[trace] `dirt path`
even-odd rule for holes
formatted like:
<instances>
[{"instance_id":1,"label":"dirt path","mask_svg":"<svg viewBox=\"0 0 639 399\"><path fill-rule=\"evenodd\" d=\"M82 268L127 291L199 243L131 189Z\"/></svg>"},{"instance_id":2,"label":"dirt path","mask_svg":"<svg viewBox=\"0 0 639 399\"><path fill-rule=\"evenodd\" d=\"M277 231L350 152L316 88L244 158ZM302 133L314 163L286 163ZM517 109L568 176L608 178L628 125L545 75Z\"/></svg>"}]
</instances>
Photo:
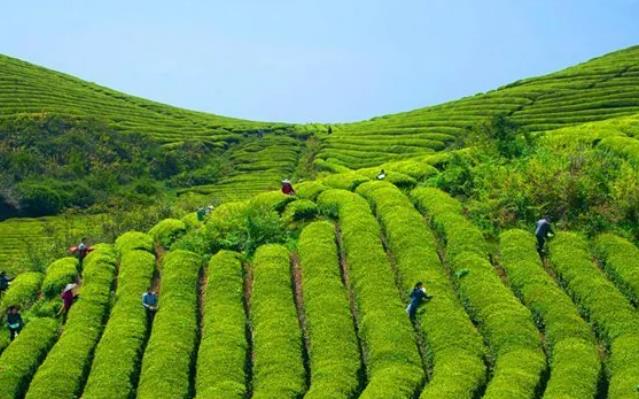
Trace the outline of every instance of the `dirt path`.
<instances>
[{"instance_id":1,"label":"dirt path","mask_svg":"<svg viewBox=\"0 0 639 399\"><path fill-rule=\"evenodd\" d=\"M307 390L310 386L311 381L310 358L309 350L310 346L310 340L306 318L304 310L303 284L302 279L302 271L299 262L299 257L296 252L292 252L290 257L291 269L291 282L294 294L294 298L299 324L302 332L303 346L303 350L302 352L305 371L306 384Z\"/></svg>"},{"instance_id":2,"label":"dirt path","mask_svg":"<svg viewBox=\"0 0 639 399\"><path fill-rule=\"evenodd\" d=\"M248 398L252 397L253 391L253 387L252 383L254 358L252 325L251 323L250 314L253 279L253 275L252 266L248 263L244 263L242 264L244 276L244 291L243 302L246 319L246 324L245 333L247 345L247 353L245 367L245 372L246 378L245 382L246 390L246 397Z\"/></svg>"}]
</instances>

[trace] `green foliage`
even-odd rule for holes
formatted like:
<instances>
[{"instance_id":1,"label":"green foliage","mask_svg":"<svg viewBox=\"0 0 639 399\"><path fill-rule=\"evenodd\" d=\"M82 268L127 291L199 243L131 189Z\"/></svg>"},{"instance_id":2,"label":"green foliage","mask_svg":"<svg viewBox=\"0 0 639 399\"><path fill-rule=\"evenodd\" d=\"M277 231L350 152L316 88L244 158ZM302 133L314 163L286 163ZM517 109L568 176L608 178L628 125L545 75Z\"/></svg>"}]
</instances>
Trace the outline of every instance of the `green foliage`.
<instances>
[{"instance_id":1,"label":"green foliage","mask_svg":"<svg viewBox=\"0 0 639 399\"><path fill-rule=\"evenodd\" d=\"M10 287L1 298L0 307L0 317L3 317L9 307L13 306L17 306L22 310L27 308L37 300L37 297L44 278L43 274L38 272L26 272L17 276L11 283Z\"/></svg>"},{"instance_id":2,"label":"green foliage","mask_svg":"<svg viewBox=\"0 0 639 399\"><path fill-rule=\"evenodd\" d=\"M180 250L169 252L163 259L159 304L159 309L155 317L151 334L143 359L139 384L137 390L137 397L141 399L178 398L185 398L189 396L192 389L190 385L190 373L195 352L197 328L197 311L198 285L202 259L196 254Z\"/></svg>"},{"instance_id":3,"label":"green foliage","mask_svg":"<svg viewBox=\"0 0 639 399\"><path fill-rule=\"evenodd\" d=\"M62 334L45 360L34 376L26 395L27 399L52 398L67 398L79 396L81 392L86 370L91 365L91 355L97 343L103 328L103 324L108 312L111 299L111 286L114 280L115 272L115 253L110 247L102 245L98 247L86 257L84 263L83 282L79 293L80 299L72 306Z\"/></svg>"},{"instance_id":4,"label":"green foliage","mask_svg":"<svg viewBox=\"0 0 639 399\"><path fill-rule=\"evenodd\" d=\"M153 237L153 240L165 248L170 248L171 244L184 234L186 233L186 227L185 223L177 219L164 219L158 223L152 228L149 230L148 234Z\"/></svg>"},{"instance_id":5,"label":"green foliage","mask_svg":"<svg viewBox=\"0 0 639 399\"><path fill-rule=\"evenodd\" d=\"M570 299L543 268L536 251L534 235L522 230L512 229L501 234L500 239L501 263L508 275L509 282L527 307L529 307L538 320L538 324L544 325L545 341L549 353L550 377L544 394L544 398L562 398L566 397L591 398L595 397L601 368L596 344L589 326L580 316L579 312Z\"/></svg>"},{"instance_id":6,"label":"green foliage","mask_svg":"<svg viewBox=\"0 0 639 399\"><path fill-rule=\"evenodd\" d=\"M77 279L79 272L79 264L77 258L73 257L66 257L55 261L47 268L44 280L42 284L42 291L47 297L51 298L59 295L64 287L68 284L73 282Z\"/></svg>"},{"instance_id":7,"label":"green foliage","mask_svg":"<svg viewBox=\"0 0 639 399\"><path fill-rule=\"evenodd\" d=\"M635 309L619 290L604 275L593 263L590 255L588 242L577 234L564 232L558 234L550 243L552 265L572 297L592 323L597 333L609 347L611 352L607 365L607 370L609 381L608 398L631 397L636 394L636 381L639 381L639 347L635 345L639 340L639 319Z\"/></svg>"},{"instance_id":8,"label":"green foliage","mask_svg":"<svg viewBox=\"0 0 639 399\"><path fill-rule=\"evenodd\" d=\"M63 201L61 195L53 189L46 185L32 182L24 182L17 187L17 192L20 197L20 206L23 213L32 216L39 216L56 214L60 211L63 205Z\"/></svg>"},{"instance_id":9,"label":"green foliage","mask_svg":"<svg viewBox=\"0 0 639 399\"><path fill-rule=\"evenodd\" d=\"M300 199L292 202L288 204L285 210L282 215L283 220L289 223L296 221L305 220L309 220L313 218L317 215L319 211L317 205L313 201L304 199Z\"/></svg>"},{"instance_id":10,"label":"green foliage","mask_svg":"<svg viewBox=\"0 0 639 399\"><path fill-rule=\"evenodd\" d=\"M343 173L330 175L322 179L321 183L327 186L334 188L348 190L352 190L356 189L358 185L367 181L370 179L361 175L357 172L347 172Z\"/></svg>"},{"instance_id":11,"label":"green foliage","mask_svg":"<svg viewBox=\"0 0 639 399\"><path fill-rule=\"evenodd\" d=\"M204 314L202 322L202 335L199 349L196 372L196 398L232 398L241 399L245 398L247 392L246 381L246 364L248 360L248 345L246 339L246 318L244 310L244 281L242 265L238 254L230 251L220 251L211 260L208 267L208 283L204 303Z\"/></svg>"},{"instance_id":12,"label":"green foliage","mask_svg":"<svg viewBox=\"0 0 639 399\"><path fill-rule=\"evenodd\" d=\"M424 307L424 311L419 311L417 317L428 346L433 369L432 377L420 397L425 398L473 398L480 387L485 383L486 373L484 362L485 350L482 339L461 306L437 255L437 242L434 236L427 230L422 217L413 206L408 198L396 187L386 182L369 182L359 186L357 192L369 201L383 226L389 247L395 259L405 302L415 283L419 281L423 282L429 295L434 296Z\"/></svg>"},{"instance_id":13,"label":"green foliage","mask_svg":"<svg viewBox=\"0 0 639 399\"><path fill-rule=\"evenodd\" d=\"M608 233L599 235L595 242L596 251L599 255L605 270L608 275L625 295L635 304L639 303L639 249L631 242L621 237Z\"/></svg>"},{"instance_id":14,"label":"green foliage","mask_svg":"<svg viewBox=\"0 0 639 399\"><path fill-rule=\"evenodd\" d=\"M331 398L336 399L353 397L359 386L358 376L360 367L359 350L346 290L342 282L335 233L335 226L328 222L314 222L306 227L301 233L298 244L302 281L302 288L306 326L309 342L309 352L311 376L311 386L305 397L309 399Z\"/></svg>"},{"instance_id":15,"label":"green foliage","mask_svg":"<svg viewBox=\"0 0 639 399\"><path fill-rule=\"evenodd\" d=\"M252 291L250 303L250 312L253 340L253 399L280 398L297 398L305 392L305 373L302 357L302 336L297 316L291 285L290 263L287 249L278 245L268 244L258 248L254 257Z\"/></svg>"},{"instance_id":16,"label":"green foliage","mask_svg":"<svg viewBox=\"0 0 639 399\"><path fill-rule=\"evenodd\" d=\"M421 384L424 376L411 325L397 292L391 267L380 239L380 227L371 213L367 202L359 196L348 191L335 189L323 192L318 199L318 203L321 208L337 208L348 270L358 310L357 319L367 361L368 384L361 397L366 398L412 398Z\"/></svg>"},{"instance_id":17,"label":"green foliage","mask_svg":"<svg viewBox=\"0 0 639 399\"><path fill-rule=\"evenodd\" d=\"M413 188L417 183L416 179L406 174L389 169L385 169L386 176L384 180L393 184L401 188ZM357 174L358 173L367 178L371 180L375 180L380 172L380 168L367 168L357 170Z\"/></svg>"},{"instance_id":18,"label":"green foliage","mask_svg":"<svg viewBox=\"0 0 639 399\"><path fill-rule=\"evenodd\" d=\"M123 234L116 239L114 244L115 249L119 254L123 254L129 251L134 250L140 250L150 252L154 252L154 242L153 237L145 233L140 232L136 231L130 231Z\"/></svg>"},{"instance_id":19,"label":"green foliage","mask_svg":"<svg viewBox=\"0 0 639 399\"><path fill-rule=\"evenodd\" d=\"M132 232L127 234L125 242L126 249L120 246L120 256L118 283L114 305L102 336L95 351L92 365L82 398L129 399L135 390L134 383L137 379L143 348L148 332L146 312L141 303L141 297L151 282L155 268L155 258L152 253L136 248L134 235L139 238L139 247L145 247L149 238Z\"/></svg>"},{"instance_id":20,"label":"green foliage","mask_svg":"<svg viewBox=\"0 0 639 399\"><path fill-rule=\"evenodd\" d=\"M527 132L522 132L519 125L517 123L503 115L496 115L486 121L483 121L474 126L469 133L471 142L479 145L485 151L494 149L502 157L509 158L520 157L530 150L533 144L532 136Z\"/></svg>"},{"instance_id":21,"label":"green foliage","mask_svg":"<svg viewBox=\"0 0 639 399\"><path fill-rule=\"evenodd\" d=\"M417 189L410 194L431 220L432 224L445 236L448 262L456 276L460 296L469 314L478 324L495 358L494 374L486 389L485 398L518 397L532 397L546 367L545 357L541 349L538 334L530 313L504 285L487 259L487 245L480 231L470 222L459 214L452 211L454 202L451 198L445 201L448 206L428 208L434 199L428 195L429 191ZM520 358L527 358L526 362L522 364Z\"/></svg>"},{"instance_id":22,"label":"green foliage","mask_svg":"<svg viewBox=\"0 0 639 399\"><path fill-rule=\"evenodd\" d=\"M213 248L241 251L252 254L258 246L267 243L281 243L287 239L285 226L278 213L272 207L285 206L291 199L281 203L282 197L267 193L258 200L247 203L226 203L218 207L212 212L203 231L204 239L212 244Z\"/></svg>"},{"instance_id":23,"label":"green foliage","mask_svg":"<svg viewBox=\"0 0 639 399\"><path fill-rule=\"evenodd\" d=\"M2 389L0 393L0 399L10 399L23 397L35 372L58 336L58 321L48 318L38 318L30 321L9 348L3 352L0 358L0 385Z\"/></svg>"},{"instance_id":24,"label":"green foliage","mask_svg":"<svg viewBox=\"0 0 639 399\"><path fill-rule=\"evenodd\" d=\"M304 182L298 183L294 186L298 197L304 199L315 200L320 193L327 189L326 187L317 181L308 181Z\"/></svg>"}]
</instances>

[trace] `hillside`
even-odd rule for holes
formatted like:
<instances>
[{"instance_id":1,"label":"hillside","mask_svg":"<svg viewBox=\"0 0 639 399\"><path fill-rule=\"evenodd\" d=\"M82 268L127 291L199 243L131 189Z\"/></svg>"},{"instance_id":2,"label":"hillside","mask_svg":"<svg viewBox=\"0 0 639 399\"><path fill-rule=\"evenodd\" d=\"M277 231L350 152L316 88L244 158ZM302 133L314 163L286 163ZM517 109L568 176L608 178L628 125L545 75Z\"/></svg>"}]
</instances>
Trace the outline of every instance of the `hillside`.
<instances>
[{"instance_id":1,"label":"hillside","mask_svg":"<svg viewBox=\"0 0 639 399\"><path fill-rule=\"evenodd\" d=\"M15 278L0 300L0 318L12 306L19 306L27 325L12 342L4 320L0 329L0 399L150 398L469 399L616 399L637 398L639 377L639 48L634 46L543 77L525 79L483 94L432 107L350 124L318 125L251 122L187 111L135 98L7 57L0 58L3 83L0 123L4 212L13 202L34 207L46 198L68 201L78 209L43 218L14 218L0 222L0 268ZM533 227L542 214L549 217L556 233L539 253ZM59 315L61 289L73 281L79 284L79 297L66 317ZM94 250L81 262L66 252L67 246L87 234ZM423 282L429 297L410 318L407 309L417 281ZM148 316L139 298L149 286L159 293L159 311ZM291 176L297 193L288 197L277 190L280 178ZM211 202L215 209L200 221L193 210ZM98 194L89 207L83 186Z\"/></svg>"}]
</instances>

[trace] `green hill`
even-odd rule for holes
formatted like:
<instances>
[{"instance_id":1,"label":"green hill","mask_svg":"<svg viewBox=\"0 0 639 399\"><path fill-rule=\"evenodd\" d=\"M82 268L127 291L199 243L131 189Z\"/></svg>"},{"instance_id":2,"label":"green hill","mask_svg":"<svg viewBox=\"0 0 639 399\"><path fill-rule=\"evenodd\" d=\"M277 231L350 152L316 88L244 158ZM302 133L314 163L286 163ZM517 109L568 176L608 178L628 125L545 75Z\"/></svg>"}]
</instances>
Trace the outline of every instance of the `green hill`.
<instances>
[{"instance_id":1,"label":"green hill","mask_svg":"<svg viewBox=\"0 0 639 399\"><path fill-rule=\"evenodd\" d=\"M0 136L2 212L24 212L45 204L58 215L40 218L17 217L0 222L0 267L16 277L0 300L0 314L18 305L27 324L13 342L4 322L0 328L0 398L155 398L464 399L486 398L613 399L636 398L639 381L639 85L639 48L635 46L544 77L522 80L493 91L446 104L350 124L320 125L293 125L250 122L182 110L135 98L6 57L2 58L3 84L13 90L13 98L2 90ZM556 233L539 253L533 227L542 214L551 218ZM66 317L61 317L59 293L70 281L79 283L79 297ZM94 249L81 263L65 249L82 235L89 235ZM407 312L417 282L422 281L429 296L411 319ZM139 299L149 286L159 292L159 310L147 315ZM280 178L293 177L296 194L286 195L277 190ZM200 219L194 209L212 202L216 208Z\"/></svg>"}]
</instances>

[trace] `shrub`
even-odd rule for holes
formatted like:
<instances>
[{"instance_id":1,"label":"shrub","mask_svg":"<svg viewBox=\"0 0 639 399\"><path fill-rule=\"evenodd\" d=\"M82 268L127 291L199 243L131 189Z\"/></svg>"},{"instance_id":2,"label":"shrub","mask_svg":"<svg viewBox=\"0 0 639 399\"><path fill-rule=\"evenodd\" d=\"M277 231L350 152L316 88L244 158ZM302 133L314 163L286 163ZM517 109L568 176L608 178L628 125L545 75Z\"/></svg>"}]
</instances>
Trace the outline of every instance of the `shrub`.
<instances>
[{"instance_id":1,"label":"shrub","mask_svg":"<svg viewBox=\"0 0 639 399\"><path fill-rule=\"evenodd\" d=\"M398 275L406 302L409 293L417 281L422 281L432 299L424 306L425 310L417 314L430 354L429 360L432 364L432 377L421 394L421 398L472 398L485 382L486 374L484 363L485 348L482 339L462 307L458 304L457 296L440 262L437 252L437 241L426 227L422 217L409 200L398 188L387 182L368 182L359 186L357 192L370 201L384 229L389 247L396 261Z\"/></svg>"},{"instance_id":2,"label":"shrub","mask_svg":"<svg viewBox=\"0 0 639 399\"><path fill-rule=\"evenodd\" d=\"M328 222L315 222L306 227L301 233L298 244L302 281L302 289L309 346L311 381L310 390L306 393L305 398L351 398L356 394L359 384L358 374L360 367L360 358L357 338L355 332L346 290L342 282L334 226Z\"/></svg>"},{"instance_id":3,"label":"shrub","mask_svg":"<svg viewBox=\"0 0 639 399\"><path fill-rule=\"evenodd\" d=\"M69 398L79 396L84 382L85 372L90 365L92 353L103 329L103 323L108 313L111 297L111 287L115 274L115 252L110 248L102 245L89 254L84 261L83 283L80 289L80 299L71 307L62 335L36 373L27 391L26 398L31 399Z\"/></svg>"},{"instance_id":4,"label":"shrub","mask_svg":"<svg viewBox=\"0 0 639 399\"><path fill-rule=\"evenodd\" d=\"M599 335L610 348L610 357L607 363L607 370L609 377L608 398L624 398L636 395L636 381L639 381L639 332L639 319L634 308L624 296L593 263L588 249L589 245L587 241L575 233L560 232L550 243L552 265L574 300L589 317Z\"/></svg>"},{"instance_id":5,"label":"shrub","mask_svg":"<svg viewBox=\"0 0 639 399\"><path fill-rule=\"evenodd\" d=\"M343 190L327 190L318 197L320 208L337 208L349 275L359 313L357 317L363 342L369 383L362 394L361 398L412 398L421 385L424 375L411 325L398 294L392 270L380 239L380 229L365 200L353 193Z\"/></svg>"},{"instance_id":6,"label":"shrub","mask_svg":"<svg viewBox=\"0 0 639 399\"><path fill-rule=\"evenodd\" d=\"M122 254L128 251L135 250L140 250L150 252L154 252L154 245L153 238L148 234L136 231L130 231L123 234L116 239L115 244L115 248L118 253Z\"/></svg>"},{"instance_id":7,"label":"shrub","mask_svg":"<svg viewBox=\"0 0 639 399\"><path fill-rule=\"evenodd\" d=\"M53 262L47 268L46 273L42 285L42 292L49 298L55 297L60 294L62 290L66 285L75 281L78 276L79 263L76 257L66 257Z\"/></svg>"},{"instance_id":8,"label":"shrub","mask_svg":"<svg viewBox=\"0 0 639 399\"><path fill-rule=\"evenodd\" d=\"M403 173L388 169L385 169L386 175L384 181L391 183L399 187L406 188L410 188L414 187L417 183L414 178ZM381 168L374 167L376 168L370 168L360 169L356 172L367 178L371 180L375 180L380 171Z\"/></svg>"},{"instance_id":9,"label":"shrub","mask_svg":"<svg viewBox=\"0 0 639 399\"><path fill-rule=\"evenodd\" d=\"M22 309L26 309L36 301L43 279L42 273L36 272L25 272L17 276L12 282L9 288L2 297L2 300L0 304L0 318L4 316L8 308L12 306L17 306Z\"/></svg>"},{"instance_id":10,"label":"shrub","mask_svg":"<svg viewBox=\"0 0 639 399\"><path fill-rule=\"evenodd\" d=\"M330 175L322 179L321 183L330 187L339 189L352 190L356 189L358 185L365 182L370 180L356 172L347 172L338 174Z\"/></svg>"},{"instance_id":11,"label":"shrub","mask_svg":"<svg viewBox=\"0 0 639 399\"><path fill-rule=\"evenodd\" d=\"M639 303L639 249L629 241L609 233L598 236L595 242L596 251L601 259L605 271L628 298L635 304Z\"/></svg>"},{"instance_id":12,"label":"shrub","mask_svg":"<svg viewBox=\"0 0 639 399\"><path fill-rule=\"evenodd\" d=\"M395 171L409 176L415 179L419 180L423 180L428 177L435 176L439 171L434 167L423 161L413 160L405 160L403 161L399 161L389 162L381 166L382 168Z\"/></svg>"},{"instance_id":13,"label":"shrub","mask_svg":"<svg viewBox=\"0 0 639 399\"><path fill-rule=\"evenodd\" d=\"M253 196L249 202L249 208L268 209L273 210L279 213L283 211L287 204L295 200L294 196L284 194L280 191L273 191L269 192L263 193Z\"/></svg>"},{"instance_id":14,"label":"shrub","mask_svg":"<svg viewBox=\"0 0 639 399\"><path fill-rule=\"evenodd\" d=\"M58 335L58 322L50 318L38 318L30 321L20 334L0 358L0 381L0 399L10 399L23 397L31 379L40 364L53 344Z\"/></svg>"},{"instance_id":15,"label":"shrub","mask_svg":"<svg viewBox=\"0 0 639 399\"><path fill-rule=\"evenodd\" d=\"M151 253L137 249L129 249L122 252L119 266L118 287L116 292L114 305L103 334L96 349L92 365L82 398L127 399L133 394L143 348L148 330L146 312L141 303L141 296L151 282L155 268L155 258ZM125 240L127 247L135 248L134 241ZM148 241L149 237L140 236L141 241ZM134 237L128 233L128 238ZM146 246L142 242L140 246Z\"/></svg>"},{"instance_id":16,"label":"shrub","mask_svg":"<svg viewBox=\"0 0 639 399\"><path fill-rule=\"evenodd\" d=\"M45 184L31 183L24 182L18 186L18 191L20 198L20 206L23 213L33 216L53 215L58 213L61 209L63 205L63 200L60 194L53 188Z\"/></svg>"},{"instance_id":17,"label":"shrub","mask_svg":"<svg viewBox=\"0 0 639 399\"><path fill-rule=\"evenodd\" d=\"M297 316L291 285L290 263L288 252L284 247L272 243L258 248L254 257L252 290L250 304L253 342L254 346L253 363L253 399L280 398L296 398L301 396L305 389L305 373L302 356L302 336Z\"/></svg>"},{"instance_id":18,"label":"shrub","mask_svg":"<svg viewBox=\"0 0 639 399\"><path fill-rule=\"evenodd\" d=\"M246 379L246 365L248 358L248 346L246 338L246 327L247 323L244 307L244 282L242 266L238 254L230 251L220 251L211 260L208 267L208 281L206 294L204 302L204 313L202 323L202 333L197 362L196 387L196 398L233 398L242 399L247 395Z\"/></svg>"},{"instance_id":19,"label":"shrub","mask_svg":"<svg viewBox=\"0 0 639 399\"><path fill-rule=\"evenodd\" d=\"M187 398L191 390L190 383L190 373L195 351L197 328L197 306L199 274L201 266L201 257L188 251L177 250L168 253L163 260L159 308L153 324L153 329L143 359L139 384L137 390L137 397L141 399L152 398Z\"/></svg>"},{"instance_id":20,"label":"shrub","mask_svg":"<svg viewBox=\"0 0 639 399\"><path fill-rule=\"evenodd\" d=\"M488 384L484 398L517 397L533 397L546 365L538 334L529 312L504 285L487 259L487 245L480 231L470 222L454 211L458 207L454 200L442 192L430 189L416 189L410 194L419 206L430 218L432 223L445 235L447 243L447 258L451 267L457 278L460 296L469 314L478 324L495 358L493 378ZM526 358L526 362L521 362L521 358Z\"/></svg>"},{"instance_id":21,"label":"shrub","mask_svg":"<svg viewBox=\"0 0 639 399\"><path fill-rule=\"evenodd\" d=\"M523 230L510 230L501 234L500 239L501 263L508 274L509 282L522 300L539 320L539 324L544 325L545 341L550 356L549 361L551 367L549 380L543 398L561 398L566 397L591 398L595 396L601 367L596 345L589 326L580 316L578 311L570 299L545 271L536 252L535 239L533 235ZM573 366L579 363L579 367Z\"/></svg>"},{"instance_id":22,"label":"shrub","mask_svg":"<svg viewBox=\"0 0 639 399\"><path fill-rule=\"evenodd\" d=\"M186 227L185 223L177 219L164 219L155 225L148 233L148 234L152 236L154 240L165 248L170 248L171 244L186 232Z\"/></svg>"},{"instance_id":23,"label":"shrub","mask_svg":"<svg viewBox=\"0 0 639 399\"><path fill-rule=\"evenodd\" d=\"M296 221L314 218L318 212L318 207L313 201L304 199L300 199L292 202L288 204L282 216L282 219L290 223Z\"/></svg>"},{"instance_id":24,"label":"shrub","mask_svg":"<svg viewBox=\"0 0 639 399\"><path fill-rule=\"evenodd\" d=\"M322 192L327 189L324 185L316 181L307 181L305 182L298 183L294 186L298 197L304 199L315 200L318 195Z\"/></svg>"}]
</instances>

